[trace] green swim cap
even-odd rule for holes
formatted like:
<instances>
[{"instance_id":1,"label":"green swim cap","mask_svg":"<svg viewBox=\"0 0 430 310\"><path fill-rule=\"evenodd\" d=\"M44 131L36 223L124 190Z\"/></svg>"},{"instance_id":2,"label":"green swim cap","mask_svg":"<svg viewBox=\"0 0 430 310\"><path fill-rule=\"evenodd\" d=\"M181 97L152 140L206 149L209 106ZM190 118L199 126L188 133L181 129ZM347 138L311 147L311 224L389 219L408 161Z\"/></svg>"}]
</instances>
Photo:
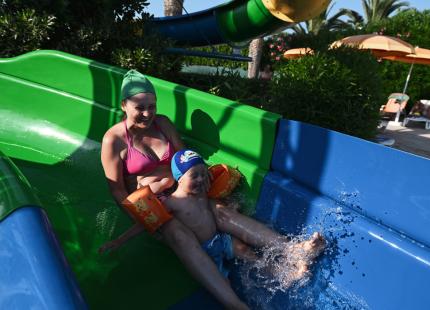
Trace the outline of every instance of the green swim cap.
<instances>
[{"instance_id":1,"label":"green swim cap","mask_svg":"<svg viewBox=\"0 0 430 310\"><path fill-rule=\"evenodd\" d=\"M121 101L127 98L135 95L139 93L151 93L155 95L155 91L152 84L144 75L139 72L135 70L129 70L124 76L122 83L121 90Z\"/></svg>"}]
</instances>

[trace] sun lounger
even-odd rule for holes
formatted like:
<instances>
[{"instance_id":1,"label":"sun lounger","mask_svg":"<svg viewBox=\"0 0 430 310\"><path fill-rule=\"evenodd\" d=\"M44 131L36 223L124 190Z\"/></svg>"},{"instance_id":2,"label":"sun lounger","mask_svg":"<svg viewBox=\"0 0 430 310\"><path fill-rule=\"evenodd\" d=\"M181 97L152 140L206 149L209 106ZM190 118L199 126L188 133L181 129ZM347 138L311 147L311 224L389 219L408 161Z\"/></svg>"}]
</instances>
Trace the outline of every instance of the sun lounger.
<instances>
[{"instance_id":1,"label":"sun lounger","mask_svg":"<svg viewBox=\"0 0 430 310\"><path fill-rule=\"evenodd\" d=\"M413 107L409 114L405 117L403 122L403 126L407 126L407 125L410 121L415 122L424 122L425 124L425 129L430 129L430 100L421 100L417 102L416 102Z\"/></svg>"},{"instance_id":2,"label":"sun lounger","mask_svg":"<svg viewBox=\"0 0 430 310\"><path fill-rule=\"evenodd\" d=\"M409 99L409 96L405 94L401 93L392 93L388 98L387 102L385 105L381 106L380 113L381 111L381 118L386 120L388 119L389 120L396 116L397 113L400 109L400 114L404 114L405 108L407 103Z\"/></svg>"}]
</instances>

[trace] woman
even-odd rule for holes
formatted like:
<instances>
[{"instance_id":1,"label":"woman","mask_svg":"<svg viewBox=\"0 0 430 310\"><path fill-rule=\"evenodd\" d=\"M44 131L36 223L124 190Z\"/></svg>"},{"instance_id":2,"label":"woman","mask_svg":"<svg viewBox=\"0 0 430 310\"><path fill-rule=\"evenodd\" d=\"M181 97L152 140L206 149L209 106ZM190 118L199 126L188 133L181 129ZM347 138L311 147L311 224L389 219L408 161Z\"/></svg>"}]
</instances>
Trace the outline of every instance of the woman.
<instances>
[{"instance_id":1,"label":"woman","mask_svg":"<svg viewBox=\"0 0 430 310\"><path fill-rule=\"evenodd\" d=\"M170 171L170 161L175 151L182 149L184 146L172 123L167 117L156 114L156 96L152 84L141 73L131 69L124 77L121 90L121 108L126 116L124 120L110 128L106 133L102 141L101 158L104 171L112 194L118 205L132 192L141 186L149 185L153 193L161 195L175 183ZM236 295L207 254L203 251L195 235L179 221L173 218L162 225L157 234L175 253L192 275L228 309L249 309ZM143 226L135 224L133 228L135 235L143 230ZM210 181L206 180L206 189Z\"/></svg>"}]
</instances>

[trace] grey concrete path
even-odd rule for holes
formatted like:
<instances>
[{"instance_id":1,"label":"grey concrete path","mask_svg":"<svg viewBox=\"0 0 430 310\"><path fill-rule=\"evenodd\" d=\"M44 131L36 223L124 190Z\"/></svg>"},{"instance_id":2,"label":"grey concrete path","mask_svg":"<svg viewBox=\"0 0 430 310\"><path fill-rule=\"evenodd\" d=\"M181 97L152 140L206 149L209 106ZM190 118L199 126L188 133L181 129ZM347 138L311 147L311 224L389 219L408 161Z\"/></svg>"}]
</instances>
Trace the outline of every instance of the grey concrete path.
<instances>
[{"instance_id":1,"label":"grey concrete path","mask_svg":"<svg viewBox=\"0 0 430 310\"><path fill-rule=\"evenodd\" d=\"M396 141L392 147L411 153L425 157L430 159L430 130L424 130L424 123L414 123L410 122L407 127L399 126L395 126L388 124L382 135L392 138Z\"/></svg>"}]
</instances>

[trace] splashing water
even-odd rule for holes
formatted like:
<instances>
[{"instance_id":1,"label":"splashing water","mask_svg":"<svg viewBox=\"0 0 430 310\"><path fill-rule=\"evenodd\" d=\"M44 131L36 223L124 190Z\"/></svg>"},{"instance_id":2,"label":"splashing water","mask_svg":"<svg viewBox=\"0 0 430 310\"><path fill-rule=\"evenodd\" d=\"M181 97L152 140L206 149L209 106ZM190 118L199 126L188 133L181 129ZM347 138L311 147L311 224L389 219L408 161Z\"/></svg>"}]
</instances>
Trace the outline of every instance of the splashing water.
<instances>
[{"instance_id":1,"label":"splashing water","mask_svg":"<svg viewBox=\"0 0 430 310\"><path fill-rule=\"evenodd\" d=\"M117 225L118 220L119 216L118 207L115 205L109 205L108 206L109 202L107 202L108 207L105 208L98 212L96 216L96 227L97 231L101 234L101 236L107 240L112 238L114 232Z\"/></svg>"},{"instance_id":2,"label":"splashing water","mask_svg":"<svg viewBox=\"0 0 430 310\"><path fill-rule=\"evenodd\" d=\"M358 199L358 193L350 193L342 192L338 198L338 202L334 201L332 206L321 206L323 211L317 216L311 224L303 227L302 232L294 236L289 235L289 244L294 247L309 238L309 232L318 231L323 235L327 242L324 252L311 268L311 273L298 277L297 258L285 251L285 244L274 244L260 250L258 259L253 262L235 262L235 271L232 276L233 286L238 289L240 297L244 299L251 308L268 310L283 309L370 309L363 298L352 293L346 288L332 282L333 278L343 273L340 261L346 257L351 260L353 265L358 269L356 262L350 257L350 250L341 244L355 244L355 234L351 230L351 225L359 215L355 210L360 210ZM351 207L346 209L345 205Z\"/></svg>"},{"instance_id":3,"label":"splashing water","mask_svg":"<svg viewBox=\"0 0 430 310\"><path fill-rule=\"evenodd\" d=\"M273 309L270 305L271 301L276 295L283 294L288 294L292 291L304 286L309 282L309 274L300 268L305 262L308 263L307 253L304 251L302 243L307 239L305 234L291 237L287 244L283 242L278 242L260 249L258 259L254 261L240 264L239 271L240 281L246 296L250 297L250 303L256 305L258 309Z\"/></svg>"}]
</instances>

